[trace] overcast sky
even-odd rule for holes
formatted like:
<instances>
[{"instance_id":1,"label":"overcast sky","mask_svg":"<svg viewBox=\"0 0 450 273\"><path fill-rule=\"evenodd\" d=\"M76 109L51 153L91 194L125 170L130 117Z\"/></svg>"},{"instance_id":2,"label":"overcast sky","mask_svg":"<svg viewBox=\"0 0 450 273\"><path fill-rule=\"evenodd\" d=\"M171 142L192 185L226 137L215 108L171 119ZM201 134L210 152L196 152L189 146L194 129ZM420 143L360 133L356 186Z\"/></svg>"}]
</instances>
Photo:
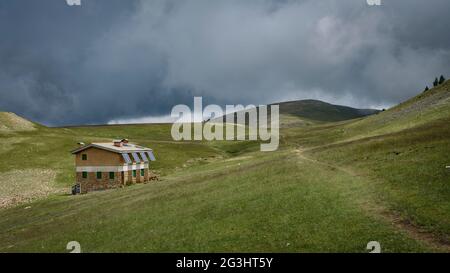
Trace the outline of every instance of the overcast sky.
<instances>
[{"instance_id":1,"label":"overcast sky","mask_svg":"<svg viewBox=\"0 0 450 273\"><path fill-rule=\"evenodd\" d=\"M217 1L83 0L80 7L68 6L65 0L0 0L0 111L10 111L48 125L105 123L114 120L138 119L168 115L173 106L180 103L192 104L194 95L204 96L204 103L231 104L260 104L287 100L311 98L358 107L383 107L395 104L420 92L438 75L450 75L450 0L383 0L380 7L367 6L366 0L231 0Z\"/></svg>"}]
</instances>

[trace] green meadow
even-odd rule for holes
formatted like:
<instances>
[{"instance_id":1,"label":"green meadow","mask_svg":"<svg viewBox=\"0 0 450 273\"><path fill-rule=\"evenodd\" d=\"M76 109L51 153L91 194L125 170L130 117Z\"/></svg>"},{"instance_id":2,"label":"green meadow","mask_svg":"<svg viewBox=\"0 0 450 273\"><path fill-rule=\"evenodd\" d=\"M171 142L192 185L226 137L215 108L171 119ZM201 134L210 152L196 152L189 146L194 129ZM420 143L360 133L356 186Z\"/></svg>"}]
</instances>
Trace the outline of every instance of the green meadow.
<instances>
[{"instance_id":1,"label":"green meadow","mask_svg":"<svg viewBox=\"0 0 450 273\"><path fill-rule=\"evenodd\" d=\"M450 163L450 80L443 84L388 110L365 117L354 117L355 113L347 109L336 112L326 104L308 102L308 112L296 110L294 103L287 104L288 111L281 112L280 147L276 152L261 152L257 141L173 141L170 134L171 124L97 126L54 128L33 124L7 113L0 113L0 157L0 206L0 252L67 252L66 245L69 241L79 241L83 252L370 252L365 248L369 241L380 241L382 252L450 252L450 169L445 169ZM116 138L126 138L154 150L157 161L151 164L151 169L160 177L159 181L117 189L73 196L68 193L75 180L74 159L70 152L80 142L108 141Z\"/></svg>"}]
</instances>

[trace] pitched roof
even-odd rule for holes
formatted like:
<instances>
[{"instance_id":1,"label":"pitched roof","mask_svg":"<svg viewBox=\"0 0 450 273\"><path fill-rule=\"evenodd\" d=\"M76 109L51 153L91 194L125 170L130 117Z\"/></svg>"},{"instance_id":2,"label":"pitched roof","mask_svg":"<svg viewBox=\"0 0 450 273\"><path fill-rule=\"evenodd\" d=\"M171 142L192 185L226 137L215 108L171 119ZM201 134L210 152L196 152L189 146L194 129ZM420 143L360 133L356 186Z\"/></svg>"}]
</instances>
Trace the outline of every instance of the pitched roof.
<instances>
[{"instance_id":1,"label":"pitched roof","mask_svg":"<svg viewBox=\"0 0 450 273\"><path fill-rule=\"evenodd\" d=\"M76 154L89 148L97 148L113 152L122 154L123 153L139 152L152 151L152 149L129 143L124 145L120 147L114 145L113 142L109 142L105 143L92 143L88 145L83 146L71 151L72 154Z\"/></svg>"}]
</instances>

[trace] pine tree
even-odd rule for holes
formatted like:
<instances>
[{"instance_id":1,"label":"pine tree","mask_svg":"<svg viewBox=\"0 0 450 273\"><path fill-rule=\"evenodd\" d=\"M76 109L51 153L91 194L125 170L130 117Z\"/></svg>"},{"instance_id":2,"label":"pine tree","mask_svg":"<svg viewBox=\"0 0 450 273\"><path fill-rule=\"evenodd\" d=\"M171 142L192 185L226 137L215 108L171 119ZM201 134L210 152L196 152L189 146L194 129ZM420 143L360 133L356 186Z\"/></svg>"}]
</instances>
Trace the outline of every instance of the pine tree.
<instances>
[{"instance_id":1,"label":"pine tree","mask_svg":"<svg viewBox=\"0 0 450 273\"><path fill-rule=\"evenodd\" d=\"M439 84L443 84L445 81L445 79L443 75L441 75L439 80Z\"/></svg>"},{"instance_id":2,"label":"pine tree","mask_svg":"<svg viewBox=\"0 0 450 273\"><path fill-rule=\"evenodd\" d=\"M429 87L427 85L424 91L425 92L429 90Z\"/></svg>"},{"instance_id":3,"label":"pine tree","mask_svg":"<svg viewBox=\"0 0 450 273\"><path fill-rule=\"evenodd\" d=\"M435 78L435 82L434 80L433 85L434 87L438 86L439 83L438 78Z\"/></svg>"}]
</instances>

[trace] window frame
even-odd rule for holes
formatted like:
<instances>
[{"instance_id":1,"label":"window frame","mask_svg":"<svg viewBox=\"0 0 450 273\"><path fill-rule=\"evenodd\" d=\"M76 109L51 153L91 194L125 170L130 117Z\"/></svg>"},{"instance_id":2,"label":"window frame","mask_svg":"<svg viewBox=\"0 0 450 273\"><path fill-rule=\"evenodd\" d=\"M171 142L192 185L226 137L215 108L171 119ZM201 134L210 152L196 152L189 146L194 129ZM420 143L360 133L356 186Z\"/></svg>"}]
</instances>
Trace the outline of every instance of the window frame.
<instances>
[{"instance_id":1,"label":"window frame","mask_svg":"<svg viewBox=\"0 0 450 273\"><path fill-rule=\"evenodd\" d=\"M145 176L145 170L144 169L140 169L140 176L143 177Z\"/></svg>"},{"instance_id":2,"label":"window frame","mask_svg":"<svg viewBox=\"0 0 450 273\"><path fill-rule=\"evenodd\" d=\"M88 177L88 172L84 171L82 173L82 179L87 179Z\"/></svg>"},{"instance_id":3,"label":"window frame","mask_svg":"<svg viewBox=\"0 0 450 273\"><path fill-rule=\"evenodd\" d=\"M81 157L82 161L87 161L88 159L88 155L86 154L82 154Z\"/></svg>"},{"instance_id":4,"label":"window frame","mask_svg":"<svg viewBox=\"0 0 450 273\"><path fill-rule=\"evenodd\" d=\"M102 178L102 172L96 172L96 178L97 180L101 180Z\"/></svg>"},{"instance_id":5,"label":"window frame","mask_svg":"<svg viewBox=\"0 0 450 273\"><path fill-rule=\"evenodd\" d=\"M137 170L132 170L132 175L133 177L137 177Z\"/></svg>"},{"instance_id":6,"label":"window frame","mask_svg":"<svg viewBox=\"0 0 450 273\"><path fill-rule=\"evenodd\" d=\"M115 178L115 172L109 172L109 180L114 180Z\"/></svg>"}]
</instances>

